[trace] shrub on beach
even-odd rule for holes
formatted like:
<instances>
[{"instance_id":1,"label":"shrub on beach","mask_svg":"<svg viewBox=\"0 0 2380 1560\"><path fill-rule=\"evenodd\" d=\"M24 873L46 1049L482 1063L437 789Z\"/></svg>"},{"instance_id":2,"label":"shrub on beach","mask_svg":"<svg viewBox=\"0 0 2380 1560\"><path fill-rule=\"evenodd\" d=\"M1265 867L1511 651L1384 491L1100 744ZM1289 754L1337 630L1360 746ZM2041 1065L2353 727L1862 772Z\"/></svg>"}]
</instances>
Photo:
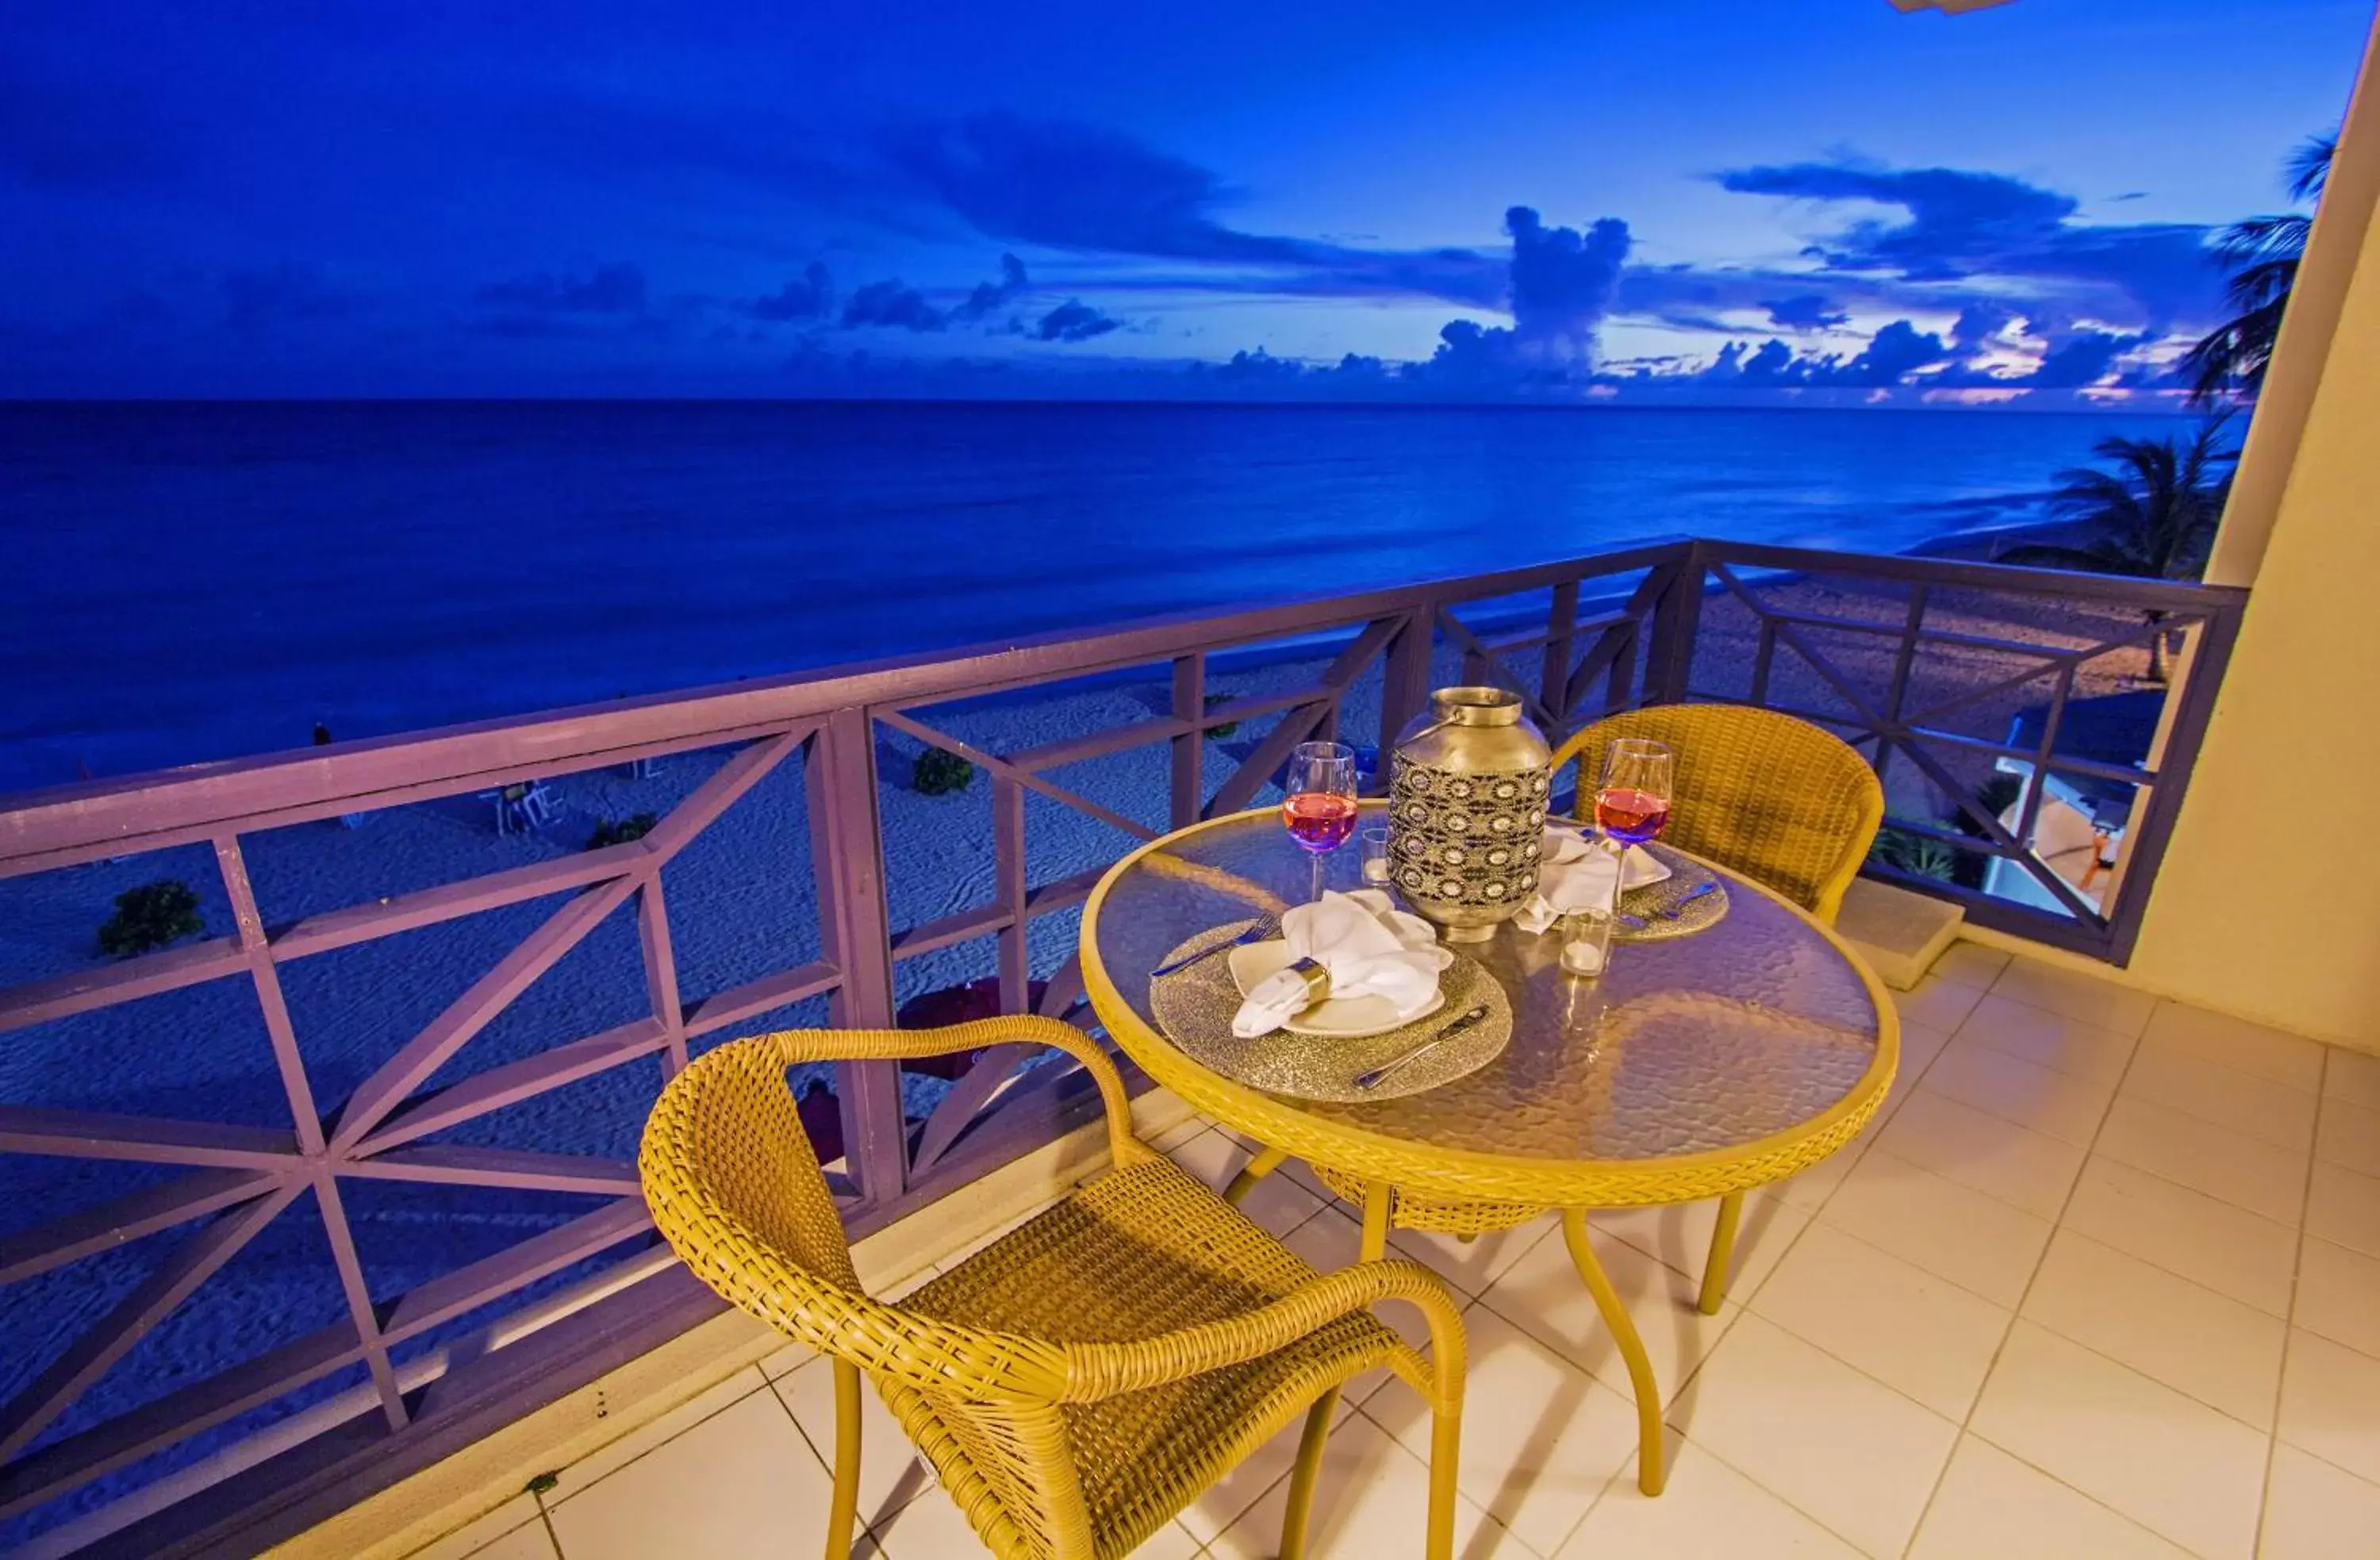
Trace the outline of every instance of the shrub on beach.
<instances>
[{"instance_id":1,"label":"shrub on beach","mask_svg":"<svg viewBox=\"0 0 2380 1560\"><path fill-rule=\"evenodd\" d=\"M1938 841L1924 835L1888 826L1880 830L1869 853L1869 860L1907 874L1946 882L1953 882L1960 852Z\"/></svg>"},{"instance_id":2,"label":"shrub on beach","mask_svg":"<svg viewBox=\"0 0 2380 1560\"><path fill-rule=\"evenodd\" d=\"M177 940L203 932L197 896L186 884L173 880L162 880L129 889L115 897L115 911L97 931L97 942L101 952L114 957L126 957L167 946Z\"/></svg>"},{"instance_id":3,"label":"shrub on beach","mask_svg":"<svg viewBox=\"0 0 2380 1560\"><path fill-rule=\"evenodd\" d=\"M912 787L921 795L934 796L953 793L963 789L971 782L976 771L975 766L966 759L940 749L929 749L919 754L913 764Z\"/></svg>"},{"instance_id":4,"label":"shrub on beach","mask_svg":"<svg viewBox=\"0 0 2380 1560\"><path fill-rule=\"evenodd\" d=\"M1207 727L1207 737L1218 739L1229 738L1235 734L1239 727L1238 721L1229 721ZM1231 701L1231 695L1214 692L1204 697L1203 708L1209 713Z\"/></svg>"},{"instance_id":5,"label":"shrub on beach","mask_svg":"<svg viewBox=\"0 0 2380 1560\"><path fill-rule=\"evenodd\" d=\"M589 839L587 848L592 850L641 839L656 826L658 820L656 813L646 810L623 819L602 819L597 823Z\"/></svg>"}]
</instances>

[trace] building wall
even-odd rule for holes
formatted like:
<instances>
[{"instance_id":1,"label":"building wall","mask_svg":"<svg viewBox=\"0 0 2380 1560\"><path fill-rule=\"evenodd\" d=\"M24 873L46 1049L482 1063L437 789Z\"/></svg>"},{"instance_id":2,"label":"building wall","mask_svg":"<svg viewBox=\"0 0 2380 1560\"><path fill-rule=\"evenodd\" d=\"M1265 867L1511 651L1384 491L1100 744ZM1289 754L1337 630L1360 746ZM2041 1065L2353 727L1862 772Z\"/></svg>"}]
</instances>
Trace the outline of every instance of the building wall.
<instances>
[{"instance_id":1,"label":"building wall","mask_svg":"<svg viewBox=\"0 0 2380 1560\"><path fill-rule=\"evenodd\" d=\"M2144 987L2304 1034L2380 1052L2380 225L2367 201L2331 204L2323 216L2334 234L2351 213L2362 238L2358 256L2319 278L2310 259L2304 284L2338 286L2338 327L2320 360L2284 472L2249 469L2264 451L2251 448L2241 477L2278 488L2271 512L2226 518L2230 555L2253 557L2252 603L2132 960L2131 974ZM2380 140L2352 122L2340 161L2356 154L2359 174L2380 169ZM2275 367L2278 376L2301 341L2285 336ZM2373 118L2374 93L2362 91L2357 118Z\"/></svg>"}]
</instances>

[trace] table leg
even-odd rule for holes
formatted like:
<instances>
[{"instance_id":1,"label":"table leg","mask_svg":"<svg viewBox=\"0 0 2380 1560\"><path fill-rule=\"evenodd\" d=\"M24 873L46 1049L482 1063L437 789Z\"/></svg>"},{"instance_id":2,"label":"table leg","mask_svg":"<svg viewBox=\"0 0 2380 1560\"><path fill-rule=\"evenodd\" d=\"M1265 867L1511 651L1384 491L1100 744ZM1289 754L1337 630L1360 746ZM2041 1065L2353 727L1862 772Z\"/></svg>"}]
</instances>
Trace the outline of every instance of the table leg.
<instances>
[{"instance_id":1,"label":"table leg","mask_svg":"<svg viewBox=\"0 0 2380 1560\"><path fill-rule=\"evenodd\" d=\"M1259 1181L1278 1168L1288 1157L1286 1151L1273 1147L1265 1147L1258 1150L1249 1162L1233 1177L1222 1193L1223 1200L1237 1207Z\"/></svg>"},{"instance_id":2,"label":"table leg","mask_svg":"<svg viewBox=\"0 0 2380 1560\"><path fill-rule=\"evenodd\" d=\"M1744 1193L1739 1191L1725 1195L1721 1200L1698 1296L1698 1310L1706 1316L1717 1315L1721 1309L1730 1274L1733 1246L1740 1220Z\"/></svg>"},{"instance_id":3,"label":"table leg","mask_svg":"<svg viewBox=\"0 0 2380 1560\"><path fill-rule=\"evenodd\" d=\"M1365 1261L1379 1261L1385 1257L1389 1226L1391 1190L1387 1182L1377 1180L1366 1181L1359 1260Z\"/></svg>"},{"instance_id":4,"label":"table leg","mask_svg":"<svg viewBox=\"0 0 2380 1560\"><path fill-rule=\"evenodd\" d=\"M1658 1388L1645 1350L1632 1318L1592 1250L1584 1210L1574 1207L1562 1210L1563 1235L1572 1257L1620 1351L1630 1374L1639 1417L1639 1488L1647 1496L1658 1495L1664 1487L1662 1409Z\"/></svg>"}]
</instances>

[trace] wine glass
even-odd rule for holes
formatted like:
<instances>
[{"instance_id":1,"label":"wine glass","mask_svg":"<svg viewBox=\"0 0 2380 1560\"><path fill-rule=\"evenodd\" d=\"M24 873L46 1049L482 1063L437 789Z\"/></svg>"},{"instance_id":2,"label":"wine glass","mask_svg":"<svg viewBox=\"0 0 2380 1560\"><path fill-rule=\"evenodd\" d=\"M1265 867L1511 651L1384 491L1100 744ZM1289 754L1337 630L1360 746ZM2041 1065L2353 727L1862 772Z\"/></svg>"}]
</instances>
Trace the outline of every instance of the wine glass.
<instances>
[{"instance_id":1,"label":"wine glass","mask_svg":"<svg viewBox=\"0 0 2380 1560\"><path fill-rule=\"evenodd\" d=\"M1283 822L1293 838L1312 856L1312 899L1322 896L1323 857L1342 846L1353 835L1358 817L1355 755L1352 748L1334 742L1309 742L1298 745L1291 754L1284 780Z\"/></svg>"},{"instance_id":2,"label":"wine glass","mask_svg":"<svg viewBox=\"0 0 2380 1560\"><path fill-rule=\"evenodd\" d=\"M1617 738L1607 748L1600 784L1594 801L1595 821L1615 854L1615 884L1612 903L1615 915L1625 889L1624 879L1626 850L1659 835L1669 820L1673 779L1673 753L1667 744L1645 738Z\"/></svg>"}]
</instances>

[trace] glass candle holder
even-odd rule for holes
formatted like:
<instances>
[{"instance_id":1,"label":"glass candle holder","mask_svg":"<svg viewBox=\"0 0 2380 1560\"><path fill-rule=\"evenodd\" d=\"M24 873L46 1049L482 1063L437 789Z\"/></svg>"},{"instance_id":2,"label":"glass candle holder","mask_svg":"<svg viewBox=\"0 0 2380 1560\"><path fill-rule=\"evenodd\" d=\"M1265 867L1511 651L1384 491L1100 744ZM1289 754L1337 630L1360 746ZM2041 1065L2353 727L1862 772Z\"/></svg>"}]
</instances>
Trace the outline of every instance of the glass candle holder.
<instances>
[{"instance_id":1,"label":"glass candle holder","mask_svg":"<svg viewBox=\"0 0 2380 1560\"><path fill-rule=\"evenodd\" d=\"M1560 965L1566 974L1585 980L1598 979L1608 968L1611 951L1614 918L1608 913L1587 912L1565 916L1556 928L1560 940Z\"/></svg>"},{"instance_id":2,"label":"glass candle holder","mask_svg":"<svg viewBox=\"0 0 2380 1560\"><path fill-rule=\"evenodd\" d=\"M1362 881L1366 887L1389 888L1392 881L1390 850L1391 835L1389 827L1367 827L1359 834Z\"/></svg>"}]
</instances>

